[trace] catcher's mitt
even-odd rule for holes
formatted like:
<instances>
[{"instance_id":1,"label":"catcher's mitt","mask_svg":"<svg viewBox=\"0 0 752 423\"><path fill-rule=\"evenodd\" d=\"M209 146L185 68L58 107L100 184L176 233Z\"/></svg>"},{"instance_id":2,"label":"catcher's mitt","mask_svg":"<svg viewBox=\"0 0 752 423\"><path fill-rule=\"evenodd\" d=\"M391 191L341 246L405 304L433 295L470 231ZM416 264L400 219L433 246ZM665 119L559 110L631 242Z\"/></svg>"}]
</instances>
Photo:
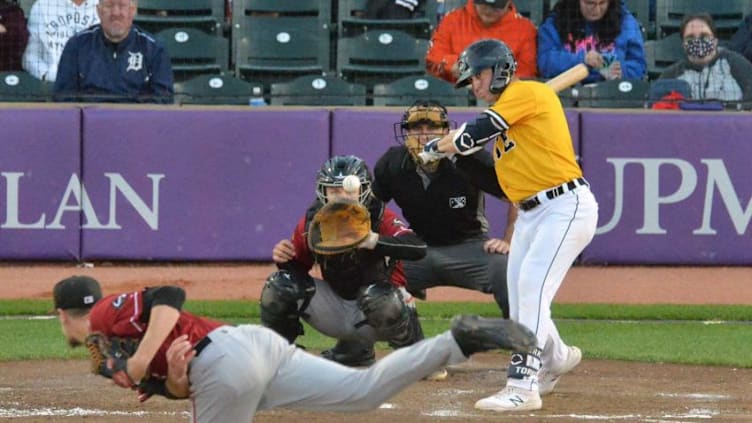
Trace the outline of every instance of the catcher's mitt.
<instances>
[{"instance_id":1,"label":"catcher's mitt","mask_svg":"<svg viewBox=\"0 0 752 423\"><path fill-rule=\"evenodd\" d=\"M109 338L100 333L91 333L86 337L85 344L90 354L91 362L91 369L92 373L112 379L118 385L124 387L131 387L135 386L135 382L131 379L127 372L127 360L134 354L138 347L139 340L134 338L110 337Z\"/></svg>"},{"instance_id":2,"label":"catcher's mitt","mask_svg":"<svg viewBox=\"0 0 752 423\"><path fill-rule=\"evenodd\" d=\"M310 249L319 254L325 255L340 254L354 249L367 238L371 230L371 223L370 214L365 206L356 201L350 200L330 201L320 209L314 216L308 232L308 241Z\"/></svg>"}]
</instances>

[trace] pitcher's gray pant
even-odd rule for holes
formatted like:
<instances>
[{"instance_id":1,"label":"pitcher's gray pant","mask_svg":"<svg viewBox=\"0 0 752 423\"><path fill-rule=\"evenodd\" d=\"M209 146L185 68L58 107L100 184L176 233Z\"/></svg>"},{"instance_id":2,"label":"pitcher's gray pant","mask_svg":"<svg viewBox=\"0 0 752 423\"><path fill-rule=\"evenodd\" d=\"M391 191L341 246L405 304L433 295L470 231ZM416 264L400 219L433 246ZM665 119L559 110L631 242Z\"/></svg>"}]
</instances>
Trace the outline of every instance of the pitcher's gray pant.
<instances>
[{"instance_id":1,"label":"pitcher's gray pant","mask_svg":"<svg viewBox=\"0 0 752 423\"><path fill-rule=\"evenodd\" d=\"M283 408L326 411L363 411L373 409L412 383L420 380L444 366L465 361L465 357L449 331L393 352L366 369L349 368L306 352L292 345L272 330L256 325L243 325L236 327L222 326L208 334L212 341L191 363L189 373L194 422L203 423L215 422L246 423L251 421L257 409Z\"/></svg>"}]
</instances>

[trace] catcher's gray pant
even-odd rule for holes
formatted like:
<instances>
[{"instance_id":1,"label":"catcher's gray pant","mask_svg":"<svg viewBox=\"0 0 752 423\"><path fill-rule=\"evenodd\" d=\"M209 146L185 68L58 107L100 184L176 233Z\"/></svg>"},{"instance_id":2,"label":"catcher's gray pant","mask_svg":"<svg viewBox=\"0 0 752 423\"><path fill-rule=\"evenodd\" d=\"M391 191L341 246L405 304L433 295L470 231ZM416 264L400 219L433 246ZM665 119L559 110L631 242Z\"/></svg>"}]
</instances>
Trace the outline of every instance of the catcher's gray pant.
<instances>
[{"instance_id":1,"label":"catcher's gray pant","mask_svg":"<svg viewBox=\"0 0 752 423\"><path fill-rule=\"evenodd\" d=\"M374 328L365 323L366 317L357 304L356 300L345 300L334 292L326 281L315 278L316 292L305 311L305 319L311 326L325 335L338 339L357 339L365 345L371 345L377 341L388 341L388 339L379 339ZM398 288L402 293L403 299L407 307L414 307L414 298L403 288Z\"/></svg>"},{"instance_id":2,"label":"catcher's gray pant","mask_svg":"<svg viewBox=\"0 0 752 423\"><path fill-rule=\"evenodd\" d=\"M212 341L190 364L191 399L193 404L194 422L203 423L215 422L244 423L252 421L256 410L279 408L325 411L363 411L376 408L401 390L444 366L467 360L449 331L393 352L367 369L353 369L308 353L292 345L272 330L256 325L244 325L236 327L222 326L208 334Z\"/></svg>"},{"instance_id":3,"label":"catcher's gray pant","mask_svg":"<svg viewBox=\"0 0 752 423\"><path fill-rule=\"evenodd\" d=\"M466 240L458 244L445 246L428 246L427 254L423 259L415 261L402 261L403 267L409 288L417 290L440 286L452 286L471 289L487 293L493 293L496 301L505 317L509 317L509 311L507 291L507 256L499 254L490 254L484 251L483 246L488 238L480 237Z\"/></svg>"}]
</instances>

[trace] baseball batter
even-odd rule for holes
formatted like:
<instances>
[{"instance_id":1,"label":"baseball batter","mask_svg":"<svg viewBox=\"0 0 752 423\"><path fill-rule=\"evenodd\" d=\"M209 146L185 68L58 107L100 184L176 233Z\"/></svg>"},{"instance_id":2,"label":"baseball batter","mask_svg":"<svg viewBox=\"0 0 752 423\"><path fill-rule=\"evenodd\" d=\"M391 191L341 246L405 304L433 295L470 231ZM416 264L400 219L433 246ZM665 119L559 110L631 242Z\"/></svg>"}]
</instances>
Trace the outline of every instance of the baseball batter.
<instances>
[{"instance_id":1,"label":"baseball batter","mask_svg":"<svg viewBox=\"0 0 752 423\"><path fill-rule=\"evenodd\" d=\"M573 369L581 361L581 350L564 344L551 317L551 303L570 266L593 237L597 223L598 205L575 158L572 142L565 115L558 97L550 87L540 82L519 80L515 76L516 62L510 50L503 42L495 40L481 40L469 46L460 56L459 65L461 73L457 86L470 85L475 96L492 105L473 122L465 123L448 135L428 143L421 154L422 160L431 161L453 154L468 155L483 148L488 141L494 141L493 151L498 182L510 200L518 206L519 212L512 239L507 274L510 318L530 328L537 336L537 348L516 352L511 356L506 387L499 392L476 403L476 408L500 411L534 410L542 408L541 396L551 392L559 377Z\"/></svg>"},{"instance_id":2,"label":"baseball batter","mask_svg":"<svg viewBox=\"0 0 752 423\"><path fill-rule=\"evenodd\" d=\"M139 341L138 347L125 361L120 354L112 360L119 363L116 368L108 359L109 377L121 387L142 390L144 379L161 381L161 388L138 393L140 401L146 400L152 394L159 394L171 399L190 398L193 404L193 422L250 422L257 410L281 407L325 411L359 411L373 409L405 387L447 364L461 362L474 353L497 348L516 349L534 346L535 339L530 330L516 323L499 319L485 319L474 316L458 316L452 322L451 330L394 352L367 369L356 370L308 353L291 344L272 330L256 325L231 326L182 311L186 293L177 286L162 286L103 297L99 283L88 276L73 276L57 283L53 290L54 301L64 335L72 347L83 345L90 333Z\"/></svg>"}]
</instances>

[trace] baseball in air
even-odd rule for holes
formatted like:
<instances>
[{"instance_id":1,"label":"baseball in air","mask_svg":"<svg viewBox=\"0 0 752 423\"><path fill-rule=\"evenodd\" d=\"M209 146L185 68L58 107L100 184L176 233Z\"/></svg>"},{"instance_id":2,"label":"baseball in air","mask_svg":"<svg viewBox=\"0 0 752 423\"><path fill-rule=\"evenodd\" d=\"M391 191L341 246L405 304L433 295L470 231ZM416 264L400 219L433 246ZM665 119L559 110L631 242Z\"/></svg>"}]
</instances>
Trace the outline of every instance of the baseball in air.
<instances>
[{"instance_id":1,"label":"baseball in air","mask_svg":"<svg viewBox=\"0 0 752 423\"><path fill-rule=\"evenodd\" d=\"M345 191L349 193L354 193L359 191L360 187L360 181L358 177L354 175L349 175L344 178L342 185Z\"/></svg>"}]
</instances>

